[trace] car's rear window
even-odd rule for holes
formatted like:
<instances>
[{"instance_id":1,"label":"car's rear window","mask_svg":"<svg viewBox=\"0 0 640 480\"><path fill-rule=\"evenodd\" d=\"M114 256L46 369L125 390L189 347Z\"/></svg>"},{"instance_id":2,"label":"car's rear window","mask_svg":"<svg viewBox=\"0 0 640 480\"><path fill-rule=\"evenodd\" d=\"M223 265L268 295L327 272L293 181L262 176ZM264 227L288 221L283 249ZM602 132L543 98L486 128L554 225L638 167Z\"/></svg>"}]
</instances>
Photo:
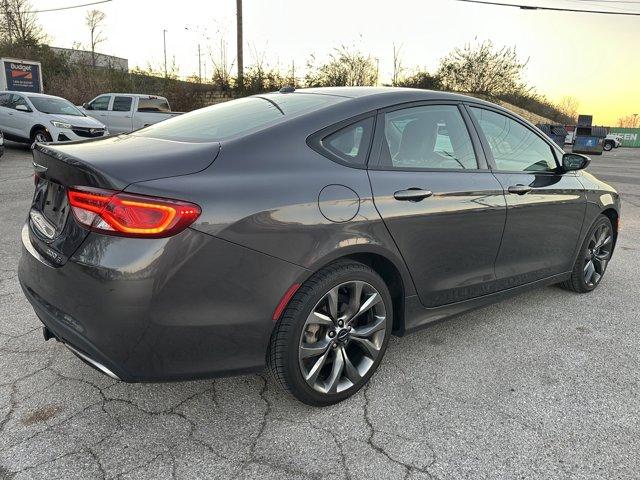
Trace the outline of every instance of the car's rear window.
<instances>
[{"instance_id":1,"label":"car's rear window","mask_svg":"<svg viewBox=\"0 0 640 480\"><path fill-rule=\"evenodd\" d=\"M138 101L138 112L169 112L171 111L167 100L163 98L148 98L140 97Z\"/></svg>"},{"instance_id":2,"label":"car's rear window","mask_svg":"<svg viewBox=\"0 0 640 480\"><path fill-rule=\"evenodd\" d=\"M150 126L136 132L135 135L173 140L198 142L207 141L219 141L255 132L264 127L276 123L284 117L293 116L319 109L346 99L335 96L297 93L295 94L270 94L261 96L238 99L197 110Z\"/></svg>"}]
</instances>

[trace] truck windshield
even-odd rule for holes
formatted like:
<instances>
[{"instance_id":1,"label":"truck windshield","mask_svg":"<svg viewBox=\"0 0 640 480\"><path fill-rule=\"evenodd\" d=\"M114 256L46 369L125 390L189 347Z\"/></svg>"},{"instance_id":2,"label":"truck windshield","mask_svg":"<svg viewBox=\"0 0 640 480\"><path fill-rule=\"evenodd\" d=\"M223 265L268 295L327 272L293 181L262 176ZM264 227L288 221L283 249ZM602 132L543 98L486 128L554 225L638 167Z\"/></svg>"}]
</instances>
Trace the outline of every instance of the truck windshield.
<instances>
[{"instance_id":1,"label":"truck windshield","mask_svg":"<svg viewBox=\"0 0 640 480\"><path fill-rule=\"evenodd\" d=\"M28 96L35 109L43 113L52 114L78 116L83 116L85 115L70 102L62 98L50 97Z\"/></svg>"},{"instance_id":2,"label":"truck windshield","mask_svg":"<svg viewBox=\"0 0 640 480\"><path fill-rule=\"evenodd\" d=\"M270 94L234 100L197 110L147 127L134 133L135 135L181 141L199 142L204 141L217 141L248 134L275 123L286 117L315 110L345 100L343 97L315 94L290 93L286 94Z\"/></svg>"}]
</instances>

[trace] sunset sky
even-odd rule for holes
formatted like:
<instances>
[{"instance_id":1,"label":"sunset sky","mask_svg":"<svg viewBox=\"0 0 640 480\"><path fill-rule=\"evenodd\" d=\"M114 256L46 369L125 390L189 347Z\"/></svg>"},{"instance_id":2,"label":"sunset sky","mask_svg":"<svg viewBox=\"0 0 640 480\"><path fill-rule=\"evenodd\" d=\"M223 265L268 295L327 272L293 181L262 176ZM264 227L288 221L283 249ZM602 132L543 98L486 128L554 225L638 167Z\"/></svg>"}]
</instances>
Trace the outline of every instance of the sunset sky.
<instances>
[{"instance_id":1,"label":"sunset sky","mask_svg":"<svg viewBox=\"0 0 640 480\"><path fill-rule=\"evenodd\" d=\"M295 62L296 76L301 77L310 54L323 58L337 45L354 45L379 60L381 82L389 82L392 74L393 44L400 46L403 63L409 73L419 67L434 71L442 57L455 47L472 41L490 39L498 46L515 46L522 59L530 58L526 73L527 81L554 102L568 95L578 98L581 113L591 113L598 124L615 124L619 117L640 112L640 16L634 17L537 11L464 3L453 0L397 0L393 1L329 0L310 2L287 0L244 0L245 67L262 58L267 65L288 69ZM99 51L129 59L129 67L153 65L160 70L163 64L162 30L167 29L167 52L169 59L174 58L182 77L198 72L197 43L201 43L205 70L211 71L210 51L217 58L221 39L227 42L230 62L235 60L235 0L183 0L176 2L145 0L114 0L95 7L107 13L105 32L108 40L100 46ZM39 20L51 38L53 46L71 47L76 41L88 46L90 36L83 21L88 8L39 14ZM519 4L627 11L640 11L640 3L587 0L516 0ZM69 0L31 0L34 8L41 9L85 2Z\"/></svg>"}]
</instances>

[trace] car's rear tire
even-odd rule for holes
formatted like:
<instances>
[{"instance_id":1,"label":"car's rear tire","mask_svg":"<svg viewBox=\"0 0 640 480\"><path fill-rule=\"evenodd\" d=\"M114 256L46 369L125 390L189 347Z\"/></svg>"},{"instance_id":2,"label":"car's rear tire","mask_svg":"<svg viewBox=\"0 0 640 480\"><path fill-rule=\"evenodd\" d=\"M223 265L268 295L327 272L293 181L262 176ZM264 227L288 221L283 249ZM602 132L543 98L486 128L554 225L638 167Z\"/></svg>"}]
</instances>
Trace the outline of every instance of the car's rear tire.
<instances>
[{"instance_id":1,"label":"car's rear tire","mask_svg":"<svg viewBox=\"0 0 640 480\"><path fill-rule=\"evenodd\" d=\"M588 232L583 242L569 279L560 284L561 287L578 293L586 293L592 291L598 286L604 275L608 263L611 258L614 244L614 234L612 224L610 220L607 216L600 214Z\"/></svg>"},{"instance_id":2,"label":"car's rear tire","mask_svg":"<svg viewBox=\"0 0 640 480\"><path fill-rule=\"evenodd\" d=\"M33 132L32 137L32 139L31 137L32 142L51 142L52 138L48 131L44 129L38 129Z\"/></svg>"},{"instance_id":3,"label":"car's rear tire","mask_svg":"<svg viewBox=\"0 0 640 480\"><path fill-rule=\"evenodd\" d=\"M331 405L350 397L366 384L377 368L386 350L391 333L393 322L392 300L387 286L381 277L366 265L351 261L339 261L320 270L307 280L296 293L283 313L272 334L267 356L267 362L270 373L281 386L299 400L313 406Z\"/></svg>"},{"instance_id":4,"label":"car's rear tire","mask_svg":"<svg viewBox=\"0 0 640 480\"><path fill-rule=\"evenodd\" d=\"M606 151L610 151L612 150L614 146L612 142L607 141L607 142L604 143L603 148Z\"/></svg>"}]
</instances>

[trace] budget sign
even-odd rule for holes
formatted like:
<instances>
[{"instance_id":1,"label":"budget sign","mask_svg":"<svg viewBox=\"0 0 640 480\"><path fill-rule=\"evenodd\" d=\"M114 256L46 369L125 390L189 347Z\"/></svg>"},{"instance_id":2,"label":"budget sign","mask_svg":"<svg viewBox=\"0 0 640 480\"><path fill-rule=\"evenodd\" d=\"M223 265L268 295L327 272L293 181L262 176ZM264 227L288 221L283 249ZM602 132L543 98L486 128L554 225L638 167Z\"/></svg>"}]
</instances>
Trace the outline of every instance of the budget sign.
<instances>
[{"instance_id":1,"label":"budget sign","mask_svg":"<svg viewBox=\"0 0 640 480\"><path fill-rule=\"evenodd\" d=\"M7 90L30 92L42 92L42 85L41 66L39 62L32 62L20 60L8 59L2 59L3 73L3 80Z\"/></svg>"}]
</instances>

